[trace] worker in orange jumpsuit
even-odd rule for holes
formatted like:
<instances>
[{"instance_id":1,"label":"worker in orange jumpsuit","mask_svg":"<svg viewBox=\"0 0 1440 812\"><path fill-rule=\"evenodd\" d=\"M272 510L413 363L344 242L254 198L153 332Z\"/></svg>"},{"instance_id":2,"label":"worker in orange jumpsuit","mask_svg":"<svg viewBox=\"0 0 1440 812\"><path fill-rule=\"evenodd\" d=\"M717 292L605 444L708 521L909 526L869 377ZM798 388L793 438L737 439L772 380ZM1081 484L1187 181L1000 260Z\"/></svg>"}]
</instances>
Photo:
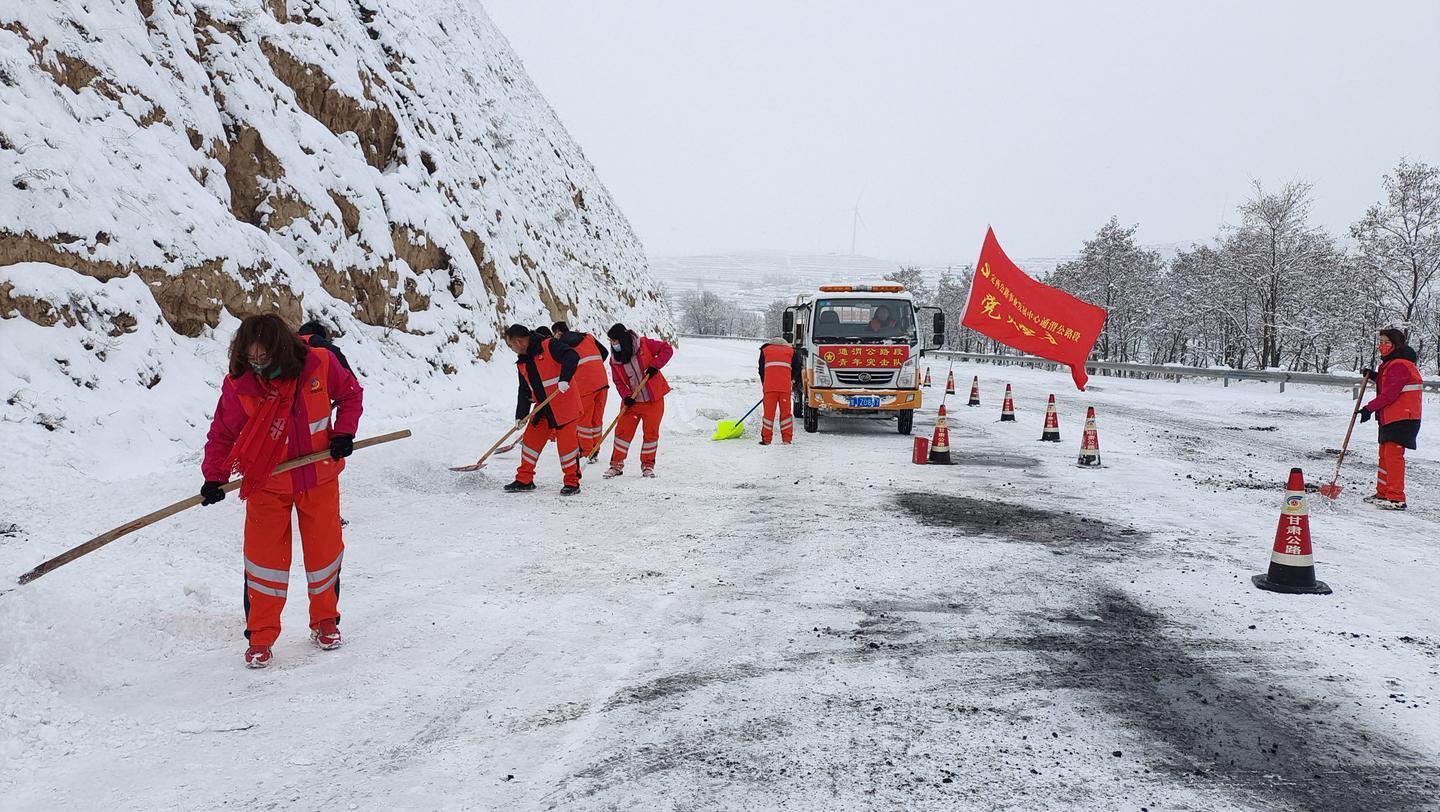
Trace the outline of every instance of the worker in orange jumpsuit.
<instances>
[{"instance_id":1,"label":"worker in orange jumpsuit","mask_svg":"<svg viewBox=\"0 0 1440 812\"><path fill-rule=\"evenodd\" d=\"M640 452L642 477L654 477L661 421L664 413L664 397L669 391L669 386L661 370L674 354L673 346L662 340L642 337L618 322L606 332L610 342L610 370L615 386L623 401L622 410L616 426L610 467L603 475L606 479L622 475L629 449L637 428L643 423L643 443Z\"/></svg>"},{"instance_id":2,"label":"worker in orange jumpsuit","mask_svg":"<svg viewBox=\"0 0 1440 812\"><path fill-rule=\"evenodd\" d=\"M343 551L338 476L351 452L362 409L363 393L353 374L325 349L306 345L278 315L251 316L242 322L229 348L229 374L225 377L204 450L202 506L217 503L226 497L222 487L235 472L244 478L238 494L247 504L244 537L246 665L260 669L270 663L287 595L292 552L292 513L297 514L305 569L312 640L323 650L340 646L338 595ZM330 458L273 477L270 472L284 461L327 450Z\"/></svg>"},{"instance_id":3,"label":"worker in orange jumpsuit","mask_svg":"<svg viewBox=\"0 0 1440 812\"><path fill-rule=\"evenodd\" d=\"M1378 415L1379 431L1379 461L1376 493L1363 500L1383 509L1404 511L1408 507L1405 490L1405 448L1415 449L1421 418L1423 378L1417 367L1418 355L1407 344L1406 334L1400 329L1388 328L1379 332L1378 351L1382 361L1378 374L1368 369L1363 371L1366 376L1376 380L1377 395L1361 410L1361 421L1365 422Z\"/></svg>"},{"instance_id":4,"label":"worker in orange jumpsuit","mask_svg":"<svg viewBox=\"0 0 1440 812\"><path fill-rule=\"evenodd\" d=\"M519 324L512 324L506 331L506 343L517 355L516 365L519 385L516 409L516 428L523 428L521 460L514 480L503 488L507 493L535 491L534 474L541 453L549 440L555 440L563 472L561 495L570 496L580 493L579 452L576 427L580 412L578 398L572 382L578 366L579 356L574 350L557 339ZM532 404L537 406L548 400L548 404L531 416Z\"/></svg>"},{"instance_id":5,"label":"worker in orange jumpsuit","mask_svg":"<svg viewBox=\"0 0 1440 812\"><path fill-rule=\"evenodd\" d=\"M793 443L792 397L794 380L799 377L798 360L792 346L782 339L773 338L761 346L758 370L762 385L763 410L760 445L769 445L772 441L777 421L776 414L778 409L778 422L783 444Z\"/></svg>"},{"instance_id":6,"label":"worker in orange jumpsuit","mask_svg":"<svg viewBox=\"0 0 1440 812\"><path fill-rule=\"evenodd\" d=\"M603 417L610 385L604 369L609 353L599 341L588 332L572 331L566 322L558 321L551 326L554 336L563 343L575 350L580 357L573 382L579 401L580 416L576 430L582 457L587 458L597 455L602 432Z\"/></svg>"}]
</instances>

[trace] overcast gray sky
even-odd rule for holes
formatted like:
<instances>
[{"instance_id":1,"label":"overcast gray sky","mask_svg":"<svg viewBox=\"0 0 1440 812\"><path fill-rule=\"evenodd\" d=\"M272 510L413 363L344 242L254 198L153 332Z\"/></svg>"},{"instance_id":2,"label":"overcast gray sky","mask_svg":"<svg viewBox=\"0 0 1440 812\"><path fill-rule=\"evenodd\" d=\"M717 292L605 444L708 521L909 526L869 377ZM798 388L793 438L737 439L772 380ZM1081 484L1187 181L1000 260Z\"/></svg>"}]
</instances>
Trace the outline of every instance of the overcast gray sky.
<instances>
[{"instance_id":1,"label":"overcast gray sky","mask_svg":"<svg viewBox=\"0 0 1440 812\"><path fill-rule=\"evenodd\" d=\"M652 256L767 250L849 252L855 199L862 217L856 252L890 259L932 262L973 261L988 223L1014 257L1071 254L1112 214L1140 226L1141 241L1154 244L1210 238L1258 180L1274 187L1294 178L1314 182L1316 221L1340 233L1381 195L1380 178L1403 156L1440 164L1440 1L1373 2L950 2L918 0L737 0L706 4L682 0L482 0L630 219Z\"/></svg>"}]
</instances>

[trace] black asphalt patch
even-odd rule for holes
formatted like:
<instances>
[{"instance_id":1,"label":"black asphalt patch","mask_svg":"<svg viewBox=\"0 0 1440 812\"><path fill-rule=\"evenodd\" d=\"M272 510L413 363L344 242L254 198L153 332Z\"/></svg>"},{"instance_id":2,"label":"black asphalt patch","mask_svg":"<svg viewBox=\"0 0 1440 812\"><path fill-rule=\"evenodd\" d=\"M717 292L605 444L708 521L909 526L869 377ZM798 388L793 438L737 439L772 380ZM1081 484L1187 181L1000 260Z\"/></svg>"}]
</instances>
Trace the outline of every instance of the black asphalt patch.
<instances>
[{"instance_id":1,"label":"black asphalt patch","mask_svg":"<svg viewBox=\"0 0 1440 812\"><path fill-rule=\"evenodd\" d=\"M971 466L1022 469L1031 468L1040 465L1040 459L1026 456L1007 454L973 453L957 449L952 449L952 464Z\"/></svg>"},{"instance_id":2,"label":"black asphalt patch","mask_svg":"<svg viewBox=\"0 0 1440 812\"><path fill-rule=\"evenodd\" d=\"M994 536L1006 541L1039 544L1059 553L1078 552L1097 555L1116 552L1145 538L1146 534L1131 527L1123 527L1068 511L1053 511L1005 502L918 492L905 492L896 497L897 504L928 526L952 528L972 534Z\"/></svg>"},{"instance_id":3,"label":"black asphalt patch","mask_svg":"<svg viewBox=\"0 0 1440 812\"><path fill-rule=\"evenodd\" d=\"M1092 612L1058 620L1072 629L1035 636L1029 644L1054 661L1052 689L1072 689L1097 694L1105 708L1163 745L1166 751L1150 754L1163 774L1201 789L1213 787L1293 808L1351 810L1435 809L1440 793L1440 768L1396 742L1334 717L1337 710L1327 701L1301 696L1274 686L1256 660L1229 656L1222 645L1179 635L1171 624L1120 592L1103 592Z\"/></svg>"}]
</instances>

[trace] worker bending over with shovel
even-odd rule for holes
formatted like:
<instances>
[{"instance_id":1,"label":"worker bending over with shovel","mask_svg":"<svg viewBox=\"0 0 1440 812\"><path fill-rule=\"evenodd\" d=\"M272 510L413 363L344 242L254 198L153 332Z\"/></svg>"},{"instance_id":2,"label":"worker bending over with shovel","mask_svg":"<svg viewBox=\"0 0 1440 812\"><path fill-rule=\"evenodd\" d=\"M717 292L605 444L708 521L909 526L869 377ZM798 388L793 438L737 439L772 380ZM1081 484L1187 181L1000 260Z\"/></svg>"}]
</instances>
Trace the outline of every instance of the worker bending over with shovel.
<instances>
[{"instance_id":1,"label":"worker bending over with shovel","mask_svg":"<svg viewBox=\"0 0 1440 812\"><path fill-rule=\"evenodd\" d=\"M559 493L567 497L580 492L579 450L576 430L580 404L571 383L578 367L579 355L561 341L530 330L521 324L513 324L506 330L506 343L517 355L516 365L519 384L516 411L517 428L523 428L521 460L514 481L503 487L507 493L533 491L535 467L548 440L555 440L563 472L563 486ZM541 408L532 412L532 403Z\"/></svg>"},{"instance_id":2,"label":"worker bending over with shovel","mask_svg":"<svg viewBox=\"0 0 1440 812\"><path fill-rule=\"evenodd\" d=\"M229 367L204 448L202 506L225 499L223 486L234 472L244 477L238 496L246 502L244 548L246 636L250 643L244 662L253 669L268 666L281 626L281 614L286 601L292 553L291 513L297 513L305 568L312 640L323 650L340 646L338 601L340 570L343 553L338 476L351 452L362 409L363 391L354 376L327 350L305 344L278 315L251 316L242 322L229 348ZM272 470L284 461L329 449L330 459L271 477Z\"/></svg>"},{"instance_id":3,"label":"worker bending over with shovel","mask_svg":"<svg viewBox=\"0 0 1440 812\"><path fill-rule=\"evenodd\" d=\"M760 350L759 373L762 385L763 409L760 445L771 445L776 423L776 413L778 408L778 421L783 444L791 444L793 440L792 399L793 383L799 376L797 358L792 346L780 338L772 338L763 345Z\"/></svg>"},{"instance_id":4,"label":"worker bending over with shovel","mask_svg":"<svg viewBox=\"0 0 1440 812\"><path fill-rule=\"evenodd\" d=\"M1361 411L1361 422L1366 422L1374 415L1378 415L1379 429L1379 458L1376 493L1362 500L1383 509L1406 510L1405 477L1405 448L1415 449L1421 418L1423 379L1416 364L1418 356L1407 344L1406 334L1398 329L1388 328L1380 331L1378 351L1382 361L1378 374L1367 369L1362 374L1376 380L1377 395Z\"/></svg>"},{"instance_id":5,"label":"worker bending over with shovel","mask_svg":"<svg viewBox=\"0 0 1440 812\"><path fill-rule=\"evenodd\" d=\"M643 442L640 454L643 477L654 477L660 427L664 411L664 395L669 392L668 382L660 371L673 355L673 347L665 341L640 336L618 322L606 332L611 344L610 367L613 381L624 403L617 423L610 468L603 475L606 479L621 475L636 428L643 422Z\"/></svg>"},{"instance_id":6,"label":"worker bending over with shovel","mask_svg":"<svg viewBox=\"0 0 1440 812\"><path fill-rule=\"evenodd\" d=\"M608 359L608 352L594 336L587 332L573 331L564 321L557 321L551 326L555 338L575 350L580 359L573 381L579 404L579 414L577 432L582 457L589 457L595 454L601 439L603 419L610 384L605 371L605 363Z\"/></svg>"}]
</instances>

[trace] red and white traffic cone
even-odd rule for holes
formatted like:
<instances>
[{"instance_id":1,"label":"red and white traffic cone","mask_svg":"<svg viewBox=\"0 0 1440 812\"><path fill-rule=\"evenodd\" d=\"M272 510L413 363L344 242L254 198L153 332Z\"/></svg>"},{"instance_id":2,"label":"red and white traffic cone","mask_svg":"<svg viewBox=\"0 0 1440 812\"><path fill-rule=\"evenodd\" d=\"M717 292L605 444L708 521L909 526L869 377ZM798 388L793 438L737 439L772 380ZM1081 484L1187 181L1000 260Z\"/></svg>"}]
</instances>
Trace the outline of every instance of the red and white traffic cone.
<instances>
[{"instance_id":1,"label":"red and white traffic cone","mask_svg":"<svg viewBox=\"0 0 1440 812\"><path fill-rule=\"evenodd\" d=\"M923 388L930 388L932 385L930 369L927 365L924 377L923 384Z\"/></svg>"},{"instance_id":2,"label":"red and white traffic cone","mask_svg":"<svg viewBox=\"0 0 1440 812\"><path fill-rule=\"evenodd\" d=\"M1042 434L1041 441L1060 442L1061 438L1055 402L1055 397L1052 393L1049 398Z\"/></svg>"},{"instance_id":3,"label":"red and white traffic cone","mask_svg":"<svg viewBox=\"0 0 1440 812\"><path fill-rule=\"evenodd\" d=\"M945 407L942 403L939 408L937 418L929 451L928 464L952 464L948 439L948 427Z\"/></svg>"},{"instance_id":4,"label":"red and white traffic cone","mask_svg":"<svg viewBox=\"0 0 1440 812\"><path fill-rule=\"evenodd\" d=\"M953 370L948 373L945 395L956 394L954 382Z\"/></svg>"},{"instance_id":5,"label":"red and white traffic cone","mask_svg":"<svg viewBox=\"0 0 1440 812\"><path fill-rule=\"evenodd\" d=\"M978 382L978 376L974 376L972 383L972 386L967 406L976 406L980 405Z\"/></svg>"},{"instance_id":6,"label":"red and white traffic cone","mask_svg":"<svg viewBox=\"0 0 1440 812\"><path fill-rule=\"evenodd\" d=\"M1011 385L1007 383L1002 404L1002 411L1000 419L1003 422L1013 422L1016 420L1013 403Z\"/></svg>"},{"instance_id":7,"label":"red and white traffic cone","mask_svg":"<svg viewBox=\"0 0 1440 812\"><path fill-rule=\"evenodd\" d=\"M1303 474L1300 468L1292 468L1289 475L1281 514L1273 546L1270 565L1267 573L1254 575L1251 580L1259 589L1294 594L1329 594L1333 591L1326 583L1316 580L1308 521Z\"/></svg>"},{"instance_id":8,"label":"red and white traffic cone","mask_svg":"<svg viewBox=\"0 0 1440 812\"><path fill-rule=\"evenodd\" d=\"M1082 438L1082 444L1077 463L1081 467L1101 467L1099 451L1098 434L1096 426L1095 410L1092 405L1087 412L1086 422Z\"/></svg>"}]
</instances>

